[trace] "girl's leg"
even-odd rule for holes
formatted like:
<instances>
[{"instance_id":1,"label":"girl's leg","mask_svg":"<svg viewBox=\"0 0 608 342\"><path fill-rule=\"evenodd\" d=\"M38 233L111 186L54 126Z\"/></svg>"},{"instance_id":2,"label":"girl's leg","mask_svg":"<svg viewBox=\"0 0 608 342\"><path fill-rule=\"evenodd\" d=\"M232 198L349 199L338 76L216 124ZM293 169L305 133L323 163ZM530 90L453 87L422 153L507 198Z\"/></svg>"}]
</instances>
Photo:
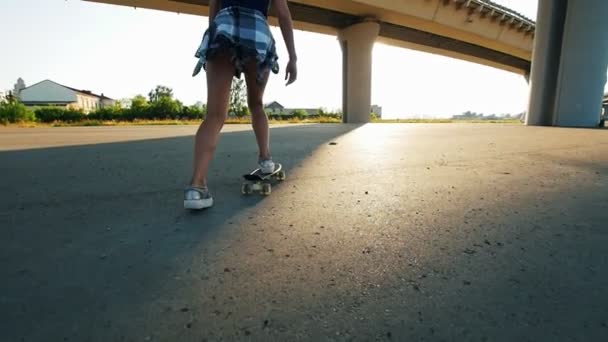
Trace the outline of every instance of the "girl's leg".
<instances>
[{"instance_id":1,"label":"girl's leg","mask_svg":"<svg viewBox=\"0 0 608 342\"><path fill-rule=\"evenodd\" d=\"M259 155L260 161L271 158L269 143L269 130L268 119L264 110L263 98L265 89L269 75L269 71L266 71L263 76L261 84L257 82L257 67L255 62L251 62L246 65L245 70L245 75L247 87L248 105L252 118L252 125L255 133L259 151Z\"/></svg>"},{"instance_id":2,"label":"girl's leg","mask_svg":"<svg viewBox=\"0 0 608 342\"><path fill-rule=\"evenodd\" d=\"M213 157L219 136L219 133L224 124L227 114L230 89L235 69L230 59L228 52L221 52L214 59L207 62L206 72L208 93L207 114L205 119L196 133L194 151L194 167L191 185L197 187L206 187L207 178L207 174L210 161Z\"/></svg>"}]
</instances>

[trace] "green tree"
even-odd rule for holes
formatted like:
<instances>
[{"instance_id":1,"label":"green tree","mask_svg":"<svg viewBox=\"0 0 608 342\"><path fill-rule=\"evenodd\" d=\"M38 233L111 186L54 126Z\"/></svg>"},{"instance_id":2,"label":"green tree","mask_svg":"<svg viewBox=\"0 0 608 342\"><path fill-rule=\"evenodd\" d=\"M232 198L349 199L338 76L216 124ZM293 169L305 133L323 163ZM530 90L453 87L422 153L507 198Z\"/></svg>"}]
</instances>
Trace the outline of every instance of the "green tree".
<instances>
[{"instance_id":1,"label":"green tree","mask_svg":"<svg viewBox=\"0 0 608 342\"><path fill-rule=\"evenodd\" d=\"M181 115L182 119L187 119L191 120L202 119L204 118L204 112L205 108L204 104L202 108L195 105L191 106L183 106Z\"/></svg>"},{"instance_id":2,"label":"green tree","mask_svg":"<svg viewBox=\"0 0 608 342\"><path fill-rule=\"evenodd\" d=\"M229 110L229 114L235 116L241 117L247 115L246 106L245 107L246 99L246 90L245 85L243 80L234 78L231 87L230 91Z\"/></svg>"},{"instance_id":3,"label":"green tree","mask_svg":"<svg viewBox=\"0 0 608 342\"><path fill-rule=\"evenodd\" d=\"M183 104L178 100L173 99L173 91L171 88L161 85L159 85L149 93L150 104L148 109L143 111L147 114L146 117L152 119L175 119L181 116L182 112Z\"/></svg>"},{"instance_id":4,"label":"green tree","mask_svg":"<svg viewBox=\"0 0 608 342\"><path fill-rule=\"evenodd\" d=\"M34 113L28 108L24 105L15 101L10 102L0 102L0 123L4 124L10 122L12 123L26 121L34 121L35 117Z\"/></svg>"},{"instance_id":5,"label":"green tree","mask_svg":"<svg viewBox=\"0 0 608 342\"><path fill-rule=\"evenodd\" d=\"M142 95L136 95L131 101L131 108L142 108L146 106L147 106L148 102L146 98Z\"/></svg>"},{"instance_id":6,"label":"green tree","mask_svg":"<svg viewBox=\"0 0 608 342\"><path fill-rule=\"evenodd\" d=\"M155 89L151 90L148 95L149 97L150 102L153 103L158 101L162 98L166 98L173 99L173 90L170 88L162 85L158 85Z\"/></svg>"},{"instance_id":7,"label":"green tree","mask_svg":"<svg viewBox=\"0 0 608 342\"><path fill-rule=\"evenodd\" d=\"M130 120L140 118L144 118L148 117L147 113L149 106L147 99L142 95L138 95L131 99L131 108L125 112L125 118Z\"/></svg>"},{"instance_id":8,"label":"green tree","mask_svg":"<svg viewBox=\"0 0 608 342\"><path fill-rule=\"evenodd\" d=\"M5 99L4 102L10 104L14 104L18 103L18 100L16 96L14 96L13 91L8 91L8 94L7 94ZM0 102L2 102L1 100Z\"/></svg>"},{"instance_id":9,"label":"green tree","mask_svg":"<svg viewBox=\"0 0 608 342\"><path fill-rule=\"evenodd\" d=\"M177 118L180 114L182 109L181 103L172 99L168 97L161 97L155 101L150 104L149 110L147 110L148 118L153 119L173 119Z\"/></svg>"}]
</instances>

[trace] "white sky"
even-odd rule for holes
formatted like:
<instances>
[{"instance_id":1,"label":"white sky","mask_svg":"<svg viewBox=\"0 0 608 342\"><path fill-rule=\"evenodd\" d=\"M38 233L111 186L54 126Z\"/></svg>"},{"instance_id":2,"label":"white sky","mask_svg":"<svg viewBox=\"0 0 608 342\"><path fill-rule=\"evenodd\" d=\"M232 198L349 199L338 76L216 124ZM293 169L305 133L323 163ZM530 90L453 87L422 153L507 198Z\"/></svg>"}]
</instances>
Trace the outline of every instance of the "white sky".
<instances>
[{"instance_id":1,"label":"white sky","mask_svg":"<svg viewBox=\"0 0 608 342\"><path fill-rule=\"evenodd\" d=\"M91 90L117 99L146 93L158 84L172 87L177 98L188 104L207 100L204 73L193 79L191 73L196 62L194 55L207 24L207 19L193 16L89 3L77 0L0 0L0 30L3 34L3 48L0 54L0 89L11 89L17 78L22 76L29 85L48 78L71 87ZM373 103L383 106L385 117L450 116L468 110L487 113L519 113L525 109L529 89L522 76L475 64L430 54L376 44L373 54ZM300 107L338 109L341 105L341 52L336 37L296 31L295 36L299 60L299 80L292 86L284 87L283 72L287 55L279 28L272 29L278 43L282 73L272 76L266 92L265 102L276 100L288 107ZM503 0L498 2L514 9L535 20L536 16L536 0Z\"/></svg>"}]
</instances>

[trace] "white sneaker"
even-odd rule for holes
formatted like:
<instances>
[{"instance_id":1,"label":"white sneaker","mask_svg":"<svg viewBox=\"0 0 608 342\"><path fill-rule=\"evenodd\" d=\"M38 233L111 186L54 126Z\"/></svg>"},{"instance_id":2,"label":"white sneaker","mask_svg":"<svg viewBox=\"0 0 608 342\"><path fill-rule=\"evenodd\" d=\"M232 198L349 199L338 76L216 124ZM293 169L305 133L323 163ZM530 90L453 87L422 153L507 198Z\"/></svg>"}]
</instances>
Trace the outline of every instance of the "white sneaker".
<instances>
[{"instance_id":1,"label":"white sneaker","mask_svg":"<svg viewBox=\"0 0 608 342\"><path fill-rule=\"evenodd\" d=\"M261 172L265 174L269 174L274 172L275 170L275 164L270 157L269 159L260 160L259 163L259 167Z\"/></svg>"},{"instance_id":2,"label":"white sneaker","mask_svg":"<svg viewBox=\"0 0 608 342\"><path fill-rule=\"evenodd\" d=\"M208 208L213 206L213 198L207 187L189 187L185 189L184 198L184 209L198 210Z\"/></svg>"}]
</instances>

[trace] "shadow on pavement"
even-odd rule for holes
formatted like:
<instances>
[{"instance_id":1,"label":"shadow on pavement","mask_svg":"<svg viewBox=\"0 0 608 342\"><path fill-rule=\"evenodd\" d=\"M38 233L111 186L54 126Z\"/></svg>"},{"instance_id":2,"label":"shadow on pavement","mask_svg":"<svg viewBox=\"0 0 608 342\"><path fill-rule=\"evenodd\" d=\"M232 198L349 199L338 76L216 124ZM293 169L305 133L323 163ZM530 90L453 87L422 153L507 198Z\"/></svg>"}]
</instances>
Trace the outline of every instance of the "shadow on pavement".
<instances>
[{"instance_id":1,"label":"shadow on pavement","mask_svg":"<svg viewBox=\"0 0 608 342\"><path fill-rule=\"evenodd\" d=\"M0 168L2 175L0 210L1 241L0 262L3 280L0 289L3 307L0 318L4 326L1 339L5 341L74 340L122 340L120 335L104 339L99 331L114 332L119 323L134 329L138 321L147 317L128 317L124 314L163 294L165 286L182 272L181 265L191 258L204 258L208 248L213 251L213 240L232 225L231 218L264 200L261 196L243 197L240 193L241 177L257 164L257 149L252 131L222 133L209 176L210 184L216 200L215 207L198 213L185 211L182 206L183 188L190 179L193 137L186 137L17 151L0 152ZM354 125L309 125L271 128L271 141L274 159L283 164L288 177L293 170L318 147L358 127ZM192 254L195 246L199 254ZM279 184L274 187L279 189L285 184Z\"/></svg>"}]
</instances>

